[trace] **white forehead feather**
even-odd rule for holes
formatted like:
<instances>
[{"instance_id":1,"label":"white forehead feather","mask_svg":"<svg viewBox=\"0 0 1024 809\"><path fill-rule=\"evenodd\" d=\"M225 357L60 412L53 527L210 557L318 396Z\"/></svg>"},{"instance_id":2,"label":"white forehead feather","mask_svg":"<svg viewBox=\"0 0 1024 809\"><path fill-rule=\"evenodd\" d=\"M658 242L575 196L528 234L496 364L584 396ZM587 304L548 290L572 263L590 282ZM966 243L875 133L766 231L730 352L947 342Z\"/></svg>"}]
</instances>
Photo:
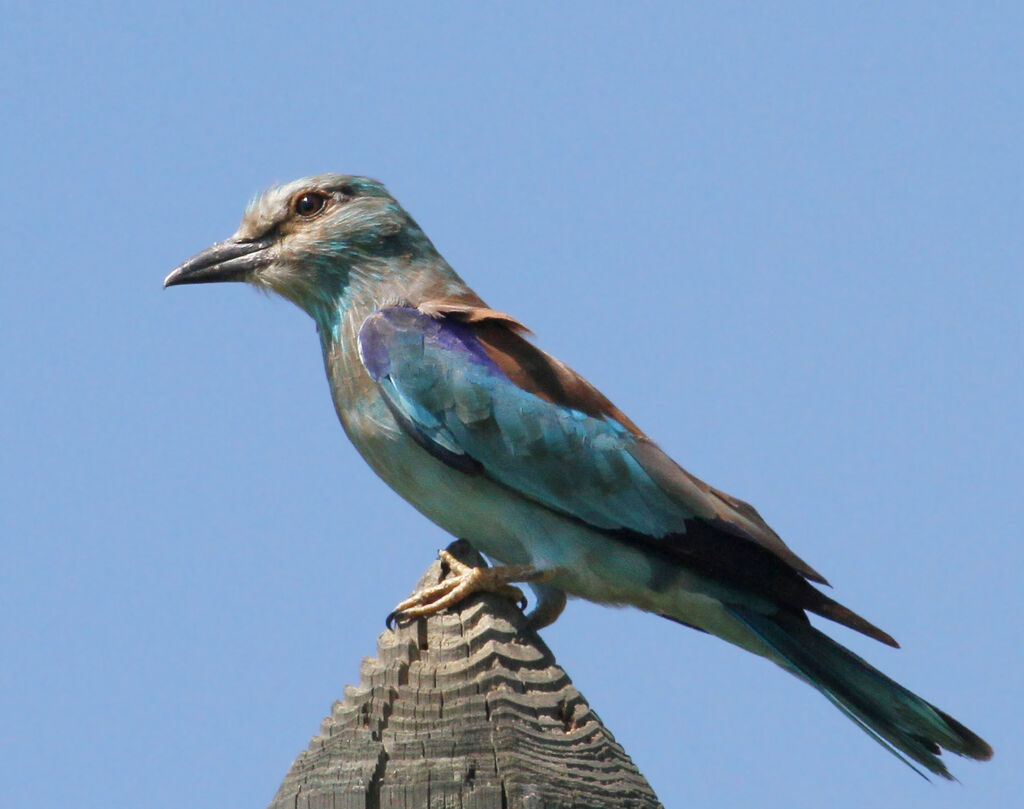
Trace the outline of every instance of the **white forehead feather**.
<instances>
[{"instance_id":1,"label":"white forehead feather","mask_svg":"<svg viewBox=\"0 0 1024 809\"><path fill-rule=\"evenodd\" d=\"M248 204L236 237L246 239L258 238L287 216L289 201L297 191L314 185L314 178L303 178L284 184L275 186L254 197Z\"/></svg>"}]
</instances>

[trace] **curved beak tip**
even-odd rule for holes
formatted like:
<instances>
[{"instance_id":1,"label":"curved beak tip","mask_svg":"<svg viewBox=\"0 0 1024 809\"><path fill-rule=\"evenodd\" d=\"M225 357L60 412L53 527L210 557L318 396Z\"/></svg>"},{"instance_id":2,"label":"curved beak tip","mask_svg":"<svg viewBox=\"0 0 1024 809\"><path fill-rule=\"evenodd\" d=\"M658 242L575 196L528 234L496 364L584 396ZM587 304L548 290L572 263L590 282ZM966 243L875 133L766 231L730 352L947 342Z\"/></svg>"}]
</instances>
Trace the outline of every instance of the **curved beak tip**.
<instances>
[{"instance_id":1,"label":"curved beak tip","mask_svg":"<svg viewBox=\"0 0 1024 809\"><path fill-rule=\"evenodd\" d=\"M232 281L247 281L255 270L267 262L266 250L272 243L270 237L258 240L248 241L227 240L214 245L198 254L182 264L167 275L163 282L164 288L176 285Z\"/></svg>"}]
</instances>

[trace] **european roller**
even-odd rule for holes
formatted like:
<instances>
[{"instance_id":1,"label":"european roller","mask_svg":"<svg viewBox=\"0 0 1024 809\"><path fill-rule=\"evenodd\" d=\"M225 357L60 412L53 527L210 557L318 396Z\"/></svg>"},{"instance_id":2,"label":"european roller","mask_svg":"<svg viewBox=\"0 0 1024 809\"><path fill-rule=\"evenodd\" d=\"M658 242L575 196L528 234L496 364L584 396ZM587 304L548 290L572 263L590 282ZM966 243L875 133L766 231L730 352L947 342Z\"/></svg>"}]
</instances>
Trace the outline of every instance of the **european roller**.
<instances>
[{"instance_id":1,"label":"european roller","mask_svg":"<svg viewBox=\"0 0 1024 809\"><path fill-rule=\"evenodd\" d=\"M413 617L444 608L482 587L512 593L509 581L529 581L540 599L531 619L536 627L555 620L568 594L604 604L630 605L714 635L773 662L813 686L876 741L909 764L951 778L939 755L942 749L976 759L989 759L991 746L958 721L890 679L810 624L807 613L825 617L893 647L898 644L886 633L817 589L827 580L787 546L752 506L707 484L679 466L634 423L574 370L534 346L520 321L485 304L450 267L418 225L378 181L362 177L323 174L272 188L249 204L237 233L185 262L166 277L165 286L241 280L291 300L315 320L335 408L348 437L378 476L431 520L505 566L481 570L450 562L454 576L398 605L398 613Z\"/></svg>"}]
</instances>

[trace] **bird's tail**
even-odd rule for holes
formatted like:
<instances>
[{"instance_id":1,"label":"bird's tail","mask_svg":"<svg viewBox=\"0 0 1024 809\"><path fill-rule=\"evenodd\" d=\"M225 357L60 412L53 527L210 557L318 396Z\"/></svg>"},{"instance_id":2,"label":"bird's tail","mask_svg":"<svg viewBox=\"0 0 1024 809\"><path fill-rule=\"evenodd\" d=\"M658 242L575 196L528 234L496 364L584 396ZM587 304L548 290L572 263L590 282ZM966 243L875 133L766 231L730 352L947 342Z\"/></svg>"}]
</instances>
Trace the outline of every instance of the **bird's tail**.
<instances>
[{"instance_id":1,"label":"bird's tail","mask_svg":"<svg viewBox=\"0 0 1024 809\"><path fill-rule=\"evenodd\" d=\"M740 607L731 606L730 611L785 661L789 670L815 687L875 740L922 775L913 762L942 777L953 780L939 756L942 748L959 755L985 761L992 756L992 748L982 739L950 716L906 689L815 628L810 623L792 616L769 616Z\"/></svg>"}]
</instances>

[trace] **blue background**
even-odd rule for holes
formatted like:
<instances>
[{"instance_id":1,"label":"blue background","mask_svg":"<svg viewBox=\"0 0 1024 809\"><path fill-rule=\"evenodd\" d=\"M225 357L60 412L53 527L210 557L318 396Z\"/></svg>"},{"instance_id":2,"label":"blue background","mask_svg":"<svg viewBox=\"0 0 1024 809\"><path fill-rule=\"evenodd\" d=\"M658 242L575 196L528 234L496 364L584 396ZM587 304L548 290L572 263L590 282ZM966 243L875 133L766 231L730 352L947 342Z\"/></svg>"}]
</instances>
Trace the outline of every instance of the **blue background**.
<instances>
[{"instance_id":1,"label":"blue background","mask_svg":"<svg viewBox=\"0 0 1024 809\"><path fill-rule=\"evenodd\" d=\"M997 750L991 764L951 761L963 785L927 784L891 758L809 688L755 657L648 615L576 602L545 636L562 663L669 807L1012 807L1022 786L1022 348L1024 171L1024 14L1019 3L558 4L323 3L7 5L2 28L2 244L0 436L0 806L263 806L374 643L385 616L448 539L383 486L349 447L332 411L312 323L293 306L232 285L160 290L163 276L183 259L233 232L249 197L271 183L329 170L381 177L488 303L526 321L544 347L580 370L692 472L754 503L794 549L834 582L837 597L895 635L905 648L894 652L836 628L833 634L985 736Z\"/></svg>"}]
</instances>

